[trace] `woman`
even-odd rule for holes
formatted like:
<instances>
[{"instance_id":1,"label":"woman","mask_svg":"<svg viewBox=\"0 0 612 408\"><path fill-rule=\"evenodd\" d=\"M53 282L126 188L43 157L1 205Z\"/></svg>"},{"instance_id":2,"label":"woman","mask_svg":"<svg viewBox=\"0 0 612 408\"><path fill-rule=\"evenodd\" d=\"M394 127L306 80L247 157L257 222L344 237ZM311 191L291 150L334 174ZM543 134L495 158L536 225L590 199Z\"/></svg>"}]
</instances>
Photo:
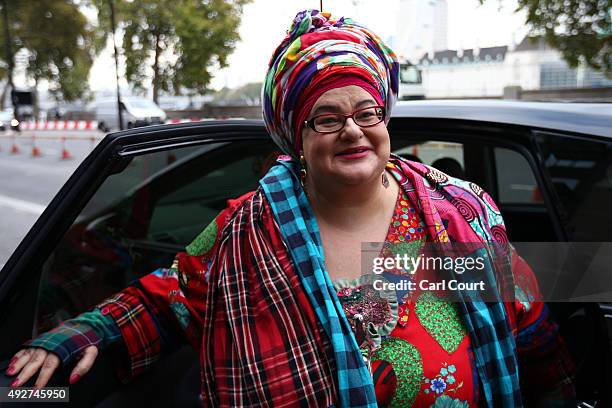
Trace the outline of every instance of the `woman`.
<instances>
[{"instance_id":1,"label":"woman","mask_svg":"<svg viewBox=\"0 0 612 408\"><path fill-rule=\"evenodd\" d=\"M90 311L29 342L13 359L7 374L17 375L14 386L21 385L40 370L35 386L43 387L59 364L79 359L69 381L74 383L91 368L99 349L121 340L129 357L119 375L126 381L146 369L162 351L185 339L200 351L204 406L476 406L480 405L514 407L532 401L560 403L571 401L572 391L568 361L555 324L549 320L544 303L533 301L539 294L531 271L518 256L512 256L511 283L523 296L512 302L486 302L477 294L458 294L461 301L455 304L434 290L375 290L375 281L406 278L406 270L387 270L381 278L362 273L362 242L383 242L379 256L420 253L425 243L506 243L506 234L499 212L489 196L474 184L451 178L435 169L390 155L390 141L386 126L396 99L398 84L398 63L393 53L376 35L348 18L334 19L328 14L310 10L298 13L289 32L272 57L263 90L265 124L275 141L285 153L262 180L258 189L235 200L190 244L169 269L154 271ZM504 270L498 255L492 252L483 279L494 288L502 287L494 274ZM427 276L426 270L412 276Z\"/></svg>"}]
</instances>

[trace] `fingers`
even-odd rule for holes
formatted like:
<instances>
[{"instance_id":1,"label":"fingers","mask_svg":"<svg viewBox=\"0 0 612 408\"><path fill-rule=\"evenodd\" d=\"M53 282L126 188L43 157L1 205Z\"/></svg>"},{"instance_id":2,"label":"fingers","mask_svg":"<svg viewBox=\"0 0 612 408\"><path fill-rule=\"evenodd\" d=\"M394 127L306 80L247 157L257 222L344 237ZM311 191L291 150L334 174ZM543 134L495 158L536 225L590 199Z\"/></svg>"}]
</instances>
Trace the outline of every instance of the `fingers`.
<instances>
[{"instance_id":1,"label":"fingers","mask_svg":"<svg viewBox=\"0 0 612 408\"><path fill-rule=\"evenodd\" d=\"M15 374L18 371L17 368L21 369L21 367L26 363L22 363L20 359L21 357L26 355L27 354L27 350L32 350L30 349L21 349L13 356L9 363L7 370L6 369L6 374L10 376Z\"/></svg>"},{"instance_id":2,"label":"fingers","mask_svg":"<svg viewBox=\"0 0 612 408\"><path fill-rule=\"evenodd\" d=\"M39 348L28 348L13 362L12 369L8 374L13 375L18 374L16 378L11 385L13 387L22 385L28 381L39 369L43 364L48 354L46 350Z\"/></svg>"},{"instance_id":3,"label":"fingers","mask_svg":"<svg viewBox=\"0 0 612 408\"><path fill-rule=\"evenodd\" d=\"M35 388L39 389L46 386L53 374L60 364L60 360L58 356L52 353L48 353L42 364L41 370L34 386Z\"/></svg>"},{"instance_id":4,"label":"fingers","mask_svg":"<svg viewBox=\"0 0 612 408\"><path fill-rule=\"evenodd\" d=\"M98 348L94 346L88 346L84 351L81 358L72 371L70 376L69 383L72 385L85 375L89 371L93 365L98 354Z\"/></svg>"},{"instance_id":5,"label":"fingers","mask_svg":"<svg viewBox=\"0 0 612 408\"><path fill-rule=\"evenodd\" d=\"M60 366L61 362L58 356L41 348L25 348L16 353L12 359L6 372L10 376L17 375L16 379L11 383L11 387L16 387L25 384L34 375L40 370L38 377L34 386L40 388L46 386L56 369ZM89 346L82 353L80 359L72 371L70 376L69 383L73 384L85 375L92 367L98 355L98 348L94 346Z\"/></svg>"},{"instance_id":6,"label":"fingers","mask_svg":"<svg viewBox=\"0 0 612 408\"><path fill-rule=\"evenodd\" d=\"M16 353L9 364L7 371L6 370L7 375L11 376L19 374L22 369L30 360L35 350L36 349L30 348L26 348L28 349L23 349Z\"/></svg>"}]
</instances>

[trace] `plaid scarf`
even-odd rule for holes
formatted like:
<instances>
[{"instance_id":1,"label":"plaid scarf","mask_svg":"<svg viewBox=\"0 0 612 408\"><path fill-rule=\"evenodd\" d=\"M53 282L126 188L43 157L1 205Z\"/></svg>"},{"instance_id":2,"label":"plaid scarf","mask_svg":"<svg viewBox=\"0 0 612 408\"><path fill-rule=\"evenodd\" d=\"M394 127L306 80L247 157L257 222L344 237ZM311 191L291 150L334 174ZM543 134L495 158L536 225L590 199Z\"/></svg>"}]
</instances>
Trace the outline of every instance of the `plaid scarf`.
<instances>
[{"instance_id":1,"label":"plaid scarf","mask_svg":"<svg viewBox=\"0 0 612 408\"><path fill-rule=\"evenodd\" d=\"M376 399L372 378L364 362L356 341L330 279L325 269L323 250L318 227L305 194L299 183L294 162L280 161L280 165L275 165L260 182L272 209L290 253L297 268L303 285L319 320L331 340L336 367L339 397L342 407L377 407Z\"/></svg>"},{"instance_id":2,"label":"plaid scarf","mask_svg":"<svg viewBox=\"0 0 612 408\"><path fill-rule=\"evenodd\" d=\"M317 225L304 192L299 183L297 163L290 161L279 161L260 182L265 193L312 306L331 341L337 369L338 389L341 405L347 407L377 406L371 377L364 363L356 342L325 269L321 241ZM392 160L396 176L405 189L407 184L416 191L419 206L429 234L434 242L449 242L447 225L452 224L456 238L461 242L495 242L508 243L500 213L491 199L484 191L474 184L452 178L437 170L417 163L409 162L394 156ZM460 311L470 337L486 402L491 407L521 407L516 346L505 309L502 302L486 302L472 297L467 301L460 302ZM487 270L484 275L488 287L497 287L493 269L498 265L494 262L487 264ZM434 190L445 199L432 200L428 192ZM466 205L473 216L466 219L464 215Z\"/></svg>"}]
</instances>

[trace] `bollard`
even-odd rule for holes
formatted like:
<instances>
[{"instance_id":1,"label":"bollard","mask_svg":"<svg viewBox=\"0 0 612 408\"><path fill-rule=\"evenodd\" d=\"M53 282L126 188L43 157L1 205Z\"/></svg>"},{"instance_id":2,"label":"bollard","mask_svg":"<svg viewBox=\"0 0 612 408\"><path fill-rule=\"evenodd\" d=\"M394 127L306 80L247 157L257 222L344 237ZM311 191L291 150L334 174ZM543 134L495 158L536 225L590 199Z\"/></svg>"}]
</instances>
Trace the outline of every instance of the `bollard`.
<instances>
[{"instance_id":1,"label":"bollard","mask_svg":"<svg viewBox=\"0 0 612 408\"><path fill-rule=\"evenodd\" d=\"M91 147L91 151L93 151L95 147L95 137L93 136L90 137Z\"/></svg>"},{"instance_id":2,"label":"bollard","mask_svg":"<svg viewBox=\"0 0 612 408\"><path fill-rule=\"evenodd\" d=\"M419 145L415 144L412 149L412 155L418 157L418 146Z\"/></svg>"},{"instance_id":3,"label":"bollard","mask_svg":"<svg viewBox=\"0 0 612 408\"><path fill-rule=\"evenodd\" d=\"M66 145L66 138L64 135L62 138L61 136L62 147L61 160L67 160L72 159L72 157L69 151L67 150Z\"/></svg>"},{"instance_id":4,"label":"bollard","mask_svg":"<svg viewBox=\"0 0 612 408\"><path fill-rule=\"evenodd\" d=\"M32 157L38 157L42 156L40 149L36 146L35 135L33 135L32 138Z\"/></svg>"}]
</instances>

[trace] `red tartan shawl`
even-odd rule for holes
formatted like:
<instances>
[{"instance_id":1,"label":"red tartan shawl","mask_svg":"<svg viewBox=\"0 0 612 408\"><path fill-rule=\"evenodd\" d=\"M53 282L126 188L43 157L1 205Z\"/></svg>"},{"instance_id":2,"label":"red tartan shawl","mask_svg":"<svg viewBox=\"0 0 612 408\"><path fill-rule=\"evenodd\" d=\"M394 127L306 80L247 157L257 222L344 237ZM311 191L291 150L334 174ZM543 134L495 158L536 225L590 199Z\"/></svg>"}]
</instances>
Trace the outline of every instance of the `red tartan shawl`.
<instances>
[{"instance_id":1,"label":"red tartan shawl","mask_svg":"<svg viewBox=\"0 0 612 408\"><path fill-rule=\"evenodd\" d=\"M211 265L203 326L201 353L202 379L202 395L205 406L275 406L328 407L335 404L336 393L335 370L329 339L320 325L291 261L270 207L259 189L254 195L235 211L221 235L217 254Z\"/></svg>"}]
</instances>

